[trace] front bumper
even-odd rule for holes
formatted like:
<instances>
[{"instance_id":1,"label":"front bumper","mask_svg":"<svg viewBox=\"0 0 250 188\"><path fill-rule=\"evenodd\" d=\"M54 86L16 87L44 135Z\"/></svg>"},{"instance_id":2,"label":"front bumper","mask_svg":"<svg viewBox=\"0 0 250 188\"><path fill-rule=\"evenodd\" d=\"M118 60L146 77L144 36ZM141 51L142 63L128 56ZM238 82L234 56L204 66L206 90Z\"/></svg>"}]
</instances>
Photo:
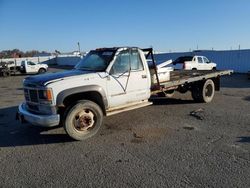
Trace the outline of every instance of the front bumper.
<instances>
[{"instance_id":1,"label":"front bumper","mask_svg":"<svg viewBox=\"0 0 250 188\"><path fill-rule=\"evenodd\" d=\"M23 103L19 105L18 110L18 115L20 120L24 120L34 125L45 127L51 127L59 125L60 120L60 116L59 114L51 115L40 115L34 114L28 111L25 106L25 103Z\"/></svg>"}]
</instances>

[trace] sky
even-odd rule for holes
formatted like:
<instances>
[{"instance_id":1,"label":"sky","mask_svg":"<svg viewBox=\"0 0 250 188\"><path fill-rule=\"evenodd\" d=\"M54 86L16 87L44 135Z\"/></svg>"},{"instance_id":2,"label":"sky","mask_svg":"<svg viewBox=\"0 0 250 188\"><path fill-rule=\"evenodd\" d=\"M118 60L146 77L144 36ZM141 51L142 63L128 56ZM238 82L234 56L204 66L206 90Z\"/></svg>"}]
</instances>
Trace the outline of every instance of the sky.
<instances>
[{"instance_id":1,"label":"sky","mask_svg":"<svg viewBox=\"0 0 250 188\"><path fill-rule=\"evenodd\" d=\"M101 47L125 46L152 47L157 51L168 52L176 52L200 49L228 50L241 48L242 49L250 49L250 0L124 0L122 1L116 0L9 0L0 0L0 51L4 50L17 48L24 51L31 50L47 51L52 52L56 50L63 52L70 52L78 49L77 44L79 41L82 52Z\"/></svg>"}]
</instances>

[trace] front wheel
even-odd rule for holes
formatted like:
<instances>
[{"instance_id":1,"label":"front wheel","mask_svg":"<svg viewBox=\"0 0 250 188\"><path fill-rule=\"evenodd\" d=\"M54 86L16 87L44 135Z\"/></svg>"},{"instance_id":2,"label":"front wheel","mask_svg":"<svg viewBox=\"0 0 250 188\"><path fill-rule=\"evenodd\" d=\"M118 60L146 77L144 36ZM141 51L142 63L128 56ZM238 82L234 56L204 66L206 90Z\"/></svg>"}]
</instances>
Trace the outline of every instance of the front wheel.
<instances>
[{"instance_id":1,"label":"front wheel","mask_svg":"<svg viewBox=\"0 0 250 188\"><path fill-rule=\"evenodd\" d=\"M72 138L76 140L84 140L93 136L97 133L102 124L103 118L103 114L101 108L95 103L91 101L85 100L81 100L67 110L66 112L64 124L64 128L67 134Z\"/></svg>"},{"instance_id":2,"label":"front wheel","mask_svg":"<svg viewBox=\"0 0 250 188\"><path fill-rule=\"evenodd\" d=\"M38 74L42 74L46 72L46 69L42 68L40 68L38 72Z\"/></svg>"}]
</instances>

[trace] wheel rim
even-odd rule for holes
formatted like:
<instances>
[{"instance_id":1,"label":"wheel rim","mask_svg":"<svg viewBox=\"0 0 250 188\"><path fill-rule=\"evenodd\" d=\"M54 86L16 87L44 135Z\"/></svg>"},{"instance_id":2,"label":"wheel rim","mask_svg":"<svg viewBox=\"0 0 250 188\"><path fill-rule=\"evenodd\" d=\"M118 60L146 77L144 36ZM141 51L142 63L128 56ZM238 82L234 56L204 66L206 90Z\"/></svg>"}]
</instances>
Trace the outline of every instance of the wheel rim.
<instances>
[{"instance_id":1,"label":"wheel rim","mask_svg":"<svg viewBox=\"0 0 250 188\"><path fill-rule=\"evenodd\" d=\"M213 89L212 85L209 84L209 86L208 84L205 90L205 96L207 97L211 97L213 93Z\"/></svg>"},{"instance_id":2,"label":"wheel rim","mask_svg":"<svg viewBox=\"0 0 250 188\"><path fill-rule=\"evenodd\" d=\"M73 121L74 128L78 131L83 132L88 131L90 129L94 128L95 122L95 118L94 120L95 116L94 114L91 110L87 109L84 109L82 110L75 115Z\"/></svg>"}]
</instances>

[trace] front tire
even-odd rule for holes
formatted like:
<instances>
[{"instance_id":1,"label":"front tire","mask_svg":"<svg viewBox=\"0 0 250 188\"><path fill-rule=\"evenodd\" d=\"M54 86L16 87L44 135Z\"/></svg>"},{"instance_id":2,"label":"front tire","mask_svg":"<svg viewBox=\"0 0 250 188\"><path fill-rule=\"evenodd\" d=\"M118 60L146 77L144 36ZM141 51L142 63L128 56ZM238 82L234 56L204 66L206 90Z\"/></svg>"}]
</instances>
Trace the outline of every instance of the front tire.
<instances>
[{"instance_id":1,"label":"front tire","mask_svg":"<svg viewBox=\"0 0 250 188\"><path fill-rule=\"evenodd\" d=\"M82 100L80 101L79 101L74 105L68 108L68 109L65 114L64 127L65 130L68 135L72 138L76 140L84 140L93 136L97 133L102 124L103 118L103 113L100 107L95 103L91 101L87 100Z\"/></svg>"},{"instance_id":2,"label":"front tire","mask_svg":"<svg viewBox=\"0 0 250 188\"><path fill-rule=\"evenodd\" d=\"M46 69L42 68L40 68L38 72L38 74L44 74L46 71Z\"/></svg>"}]
</instances>

